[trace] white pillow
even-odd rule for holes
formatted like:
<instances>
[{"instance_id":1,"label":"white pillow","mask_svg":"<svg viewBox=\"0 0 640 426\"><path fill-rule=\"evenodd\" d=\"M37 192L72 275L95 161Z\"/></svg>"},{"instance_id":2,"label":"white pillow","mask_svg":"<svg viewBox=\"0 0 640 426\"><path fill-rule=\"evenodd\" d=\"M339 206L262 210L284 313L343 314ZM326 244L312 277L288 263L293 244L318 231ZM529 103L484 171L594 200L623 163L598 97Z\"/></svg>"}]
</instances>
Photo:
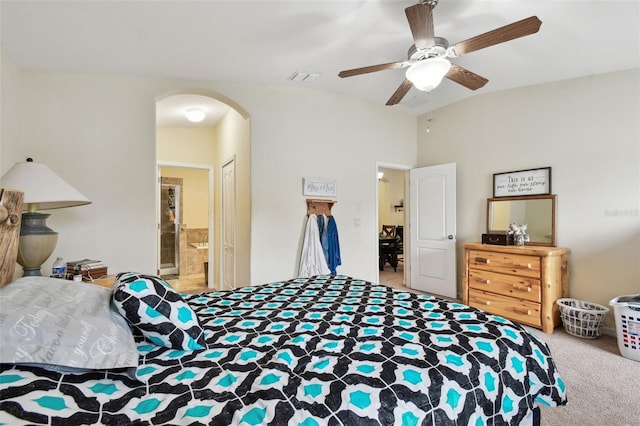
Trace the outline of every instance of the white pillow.
<instances>
[{"instance_id":1,"label":"white pillow","mask_svg":"<svg viewBox=\"0 0 640 426\"><path fill-rule=\"evenodd\" d=\"M111 290L96 285L45 277L22 277L0 289L0 362L5 363L37 365L62 372L77 371L84 369L112 369L138 366L138 353L131 329L125 320L111 308ZM54 369L50 366L67 367Z\"/></svg>"}]
</instances>

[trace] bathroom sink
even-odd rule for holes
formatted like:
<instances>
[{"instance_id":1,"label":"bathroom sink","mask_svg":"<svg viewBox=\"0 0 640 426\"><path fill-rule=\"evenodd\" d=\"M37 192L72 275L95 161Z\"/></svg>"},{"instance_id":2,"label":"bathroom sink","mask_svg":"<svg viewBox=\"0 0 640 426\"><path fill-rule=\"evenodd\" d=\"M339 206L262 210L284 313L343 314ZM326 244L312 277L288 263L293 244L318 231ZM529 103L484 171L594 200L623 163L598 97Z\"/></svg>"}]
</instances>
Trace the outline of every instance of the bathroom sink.
<instances>
[{"instance_id":1,"label":"bathroom sink","mask_svg":"<svg viewBox=\"0 0 640 426\"><path fill-rule=\"evenodd\" d=\"M201 243L190 243L190 245L197 249L208 249L208 244L207 242L203 242Z\"/></svg>"}]
</instances>

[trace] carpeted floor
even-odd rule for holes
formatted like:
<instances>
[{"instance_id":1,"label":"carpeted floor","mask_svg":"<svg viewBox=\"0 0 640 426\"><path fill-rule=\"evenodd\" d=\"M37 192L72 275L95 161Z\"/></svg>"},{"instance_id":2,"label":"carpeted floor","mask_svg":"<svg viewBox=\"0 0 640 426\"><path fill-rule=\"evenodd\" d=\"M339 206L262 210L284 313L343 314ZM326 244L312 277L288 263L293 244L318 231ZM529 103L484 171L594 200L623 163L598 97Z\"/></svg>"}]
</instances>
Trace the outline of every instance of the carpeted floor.
<instances>
[{"instance_id":1,"label":"carpeted floor","mask_svg":"<svg viewBox=\"0 0 640 426\"><path fill-rule=\"evenodd\" d=\"M542 407L542 426L569 426L573 425L588 426L640 426L640 362L629 359L619 354L616 337L604 336L592 340L571 336L561 327L556 329L551 336L535 329L530 329L549 345L554 359L567 388L568 402L567 406L552 408Z\"/></svg>"}]
</instances>

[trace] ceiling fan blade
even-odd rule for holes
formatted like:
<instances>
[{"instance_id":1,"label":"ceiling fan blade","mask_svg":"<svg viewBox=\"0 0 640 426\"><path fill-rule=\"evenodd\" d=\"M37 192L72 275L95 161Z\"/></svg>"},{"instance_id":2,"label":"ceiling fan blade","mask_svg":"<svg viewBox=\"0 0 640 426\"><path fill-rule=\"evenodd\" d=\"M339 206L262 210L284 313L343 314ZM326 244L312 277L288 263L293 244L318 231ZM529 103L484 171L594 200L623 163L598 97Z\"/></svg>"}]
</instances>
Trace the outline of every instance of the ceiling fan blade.
<instances>
[{"instance_id":1,"label":"ceiling fan blade","mask_svg":"<svg viewBox=\"0 0 640 426\"><path fill-rule=\"evenodd\" d=\"M464 68L456 65L452 64L450 69L445 77L471 90L476 90L484 86L489 80Z\"/></svg>"},{"instance_id":2,"label":"ceiling fan blade","mask_svg":"<svg viewBox=\"0 0 640 426\"><path fill-rule=\"evenodd\" d=\"M415 46L419 49L427 49L434 46L434 31L432 11L433 6L425 4L416 4L416 5L405 8L405 12L413 37Z\"/></svg>"},{"instance_id":3,"label":"ceiling fan blade","mask_svg":"<svg viewBox=\"0 0 640 426\"><path fill-rule=\"evenodd\" d=\"M513 23L512 23L458 43L451 47L455 56L459 56L465 54L488 47L538 32L542 22L535 15Z\"/></svg>"},{"instance_id":4,"label":"ceiling fan blade","mask_svg":"<svg viewBox=\"0 0 640 426\"><path fill-rule=\"evenodd\" d=\"M407 93L412 86L412 83L408 80L406 78L394 93L389 99L386 104L388 106L394 105L400 102Z\"/></svg>"},{"instance_id":5,"label":"ceiling fan blade","mask_svg":"<svg viewBox=\"0 0 640 426\"><path fill-rule=\"evenodd\" d=\"M391 69L395 69L400 68L406 66L406 61L398 61L400 62L395 62L383 64L368 66L354 69L346 70L339 72L338 76L342 78L374 72Z\"/></svg>"}]
</instances>

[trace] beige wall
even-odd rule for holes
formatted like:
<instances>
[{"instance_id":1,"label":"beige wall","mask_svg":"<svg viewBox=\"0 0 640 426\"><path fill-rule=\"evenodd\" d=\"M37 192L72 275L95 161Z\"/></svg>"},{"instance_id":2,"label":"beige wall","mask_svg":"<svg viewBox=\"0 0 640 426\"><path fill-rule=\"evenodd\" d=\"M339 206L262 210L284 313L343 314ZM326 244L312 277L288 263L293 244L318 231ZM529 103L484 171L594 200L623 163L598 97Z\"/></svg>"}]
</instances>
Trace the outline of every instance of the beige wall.
<instances>
[{"instance_id":1,"label":"beige wall","mask_svg":"<svg viewBox=\"0 0 640 426\"><path fill-rule=\"evenodd\" d=\"M194 164L202 164L210 166L215 165L215 146L217 142L217 137L215 128L158 128L156 136L157 140L157 155L158 161L169 161Z\"/></svg>"},{"instance_id":2,"label":"beige wall","mask_svg":"<svg viewBox=\"0 0 640 426\"><path fill-rule=\"evenodd\" d=\"M606 305L611 299L620 295L640 293L640 119L640 69L582 78L477 96L418 118L418 163L423 166L451 162L457 162L457 234L459 243L479 241L485 229L486 198L492 196L492 173L552 166L552 192L558 195L557 245L570 248L570 296ZM608 315L607 324L613 326L612 315ZM429 123L432 132L425 133Z\"/></svg>"},{"instance_id":3,"label":"beige wall","mask_svg":"<svg viewBox=\"0 0 640 426\"><path fill-rule=\"evenodd\" d=\"M414 165L416 158L416 118L383 105L376 105L320 91L271 87L251 93L253 105L241 102L251 112L252 202L251 262L253 282L281 280L283 276L296 276L298 268L303 233L306 222L306 197L302 195L302 178L309 177L335 179L337 183L337 201L332 210L339 232L342 263L337 272L376 281L378 275L376 201L376 162L382 160L395 164Z\"/></svg>"},{"instance_id":4,"label":"beige wall","mask_svg":"<svg viewBox=\"0 0 640 426\"><path fill-rule=\"evenodd\" d=\"M214 200L217 212L221 212L222 179L221 168L231 160L235 162L236 196L235 194L235 244L236 258L235 273L237 286L245 286L251 283L250 271L251 251L251 155L250 120L245 118L235 110L230 109L216 128L217 138L227 143L216 145L216 167L217 173L215 181L215 195ZM217 214L215 222L215 241L220 253L223 253L222 232L222 214ZM219 270L220 257L216 257L216 270Z\"/></svg>"},{"instance_id":5,"label":"beige wall","mask_svg":"<svg viewBox=\"0 0 640 426\"><path fill-rule=\"evenodd\" d=\"M378 212L379 230L381 230L383 225L404 225L405 219L405 213L404 208L397 210L394 206L399 205L401 199L404 204L405 190L405 176L406 172L401 170L385 168L379 168L379 171L384 172L383 180L378 181Z\"/></svg>"},{"instance_id":6,"label":"beige wall","mask_svg":"<svg viewBox=\"0 0 640 426\"><path fill-rule=\"evenodd\" d=\"M302 194L302 177L321 177L335 179L338 185L338 202L333 210L339 231L343 265L337 271L370 280L377 279L376 162L383 159L394 164L416 164L416 118L394 109L320 91L290 86L276 87L115 76L18 71L11 58L3 54L1 78L2 94L13 93L2 104L11 110L1 113L4 121L6 114L14 116L16 125L7 139L3 128L0 144L0 175L29 155L46 164L93 201L90 205L53 211L47 223L60 234L56 254L66 258L93 257L105 260L113 272L132 270L154 273L157 266L156 191L156 142L155 101L172 93L199 90L212 92L233 100L251 116L251 229L245 231L250 237L250 280L255 284L296 277L306 214L305 198ZM78 154L74 162L60 152ZM43 267L47 270L53 260L48 260Z\"/></svg>"},{"instance_id":7,"label":"beige wall","mask_svg":"<svg viewBox=\"0 0 640 426\"><path fill-rule=\"evenodd\" d=\"M21 139L22 115L23 110L21 93L22 91L21 73L12 59L4 49L0 49L0 63L2 66L0 73L1 78L0 93L0 141L14 141L11 145L4 147L0 144L0 164L3 164L3 156L13 158L19 155L19 146L15 143ZM24 161L26 158L21 158L17 161ZM0 168L6 172L8 168ZM13 166L14 161L9 166Z\"/></svg>"},{"instance_id":8,"label":"beige wall","mask_svg":"<svg viewBox=\"0 0 640 426\"><path fill-rule=\"evenodd\" d=\"M11 57L6 52L4 49L0 48L0 153L0 177L16 162L23 161L27 158L19 156L24 155L24 153L16 142L21 140L22 120L22 86L21 78L22 74ZM22 269L16 262L15 269L16 275L22 274ZM14 142L9 145L9 141Z\"/></svg>"}]
</instances>

